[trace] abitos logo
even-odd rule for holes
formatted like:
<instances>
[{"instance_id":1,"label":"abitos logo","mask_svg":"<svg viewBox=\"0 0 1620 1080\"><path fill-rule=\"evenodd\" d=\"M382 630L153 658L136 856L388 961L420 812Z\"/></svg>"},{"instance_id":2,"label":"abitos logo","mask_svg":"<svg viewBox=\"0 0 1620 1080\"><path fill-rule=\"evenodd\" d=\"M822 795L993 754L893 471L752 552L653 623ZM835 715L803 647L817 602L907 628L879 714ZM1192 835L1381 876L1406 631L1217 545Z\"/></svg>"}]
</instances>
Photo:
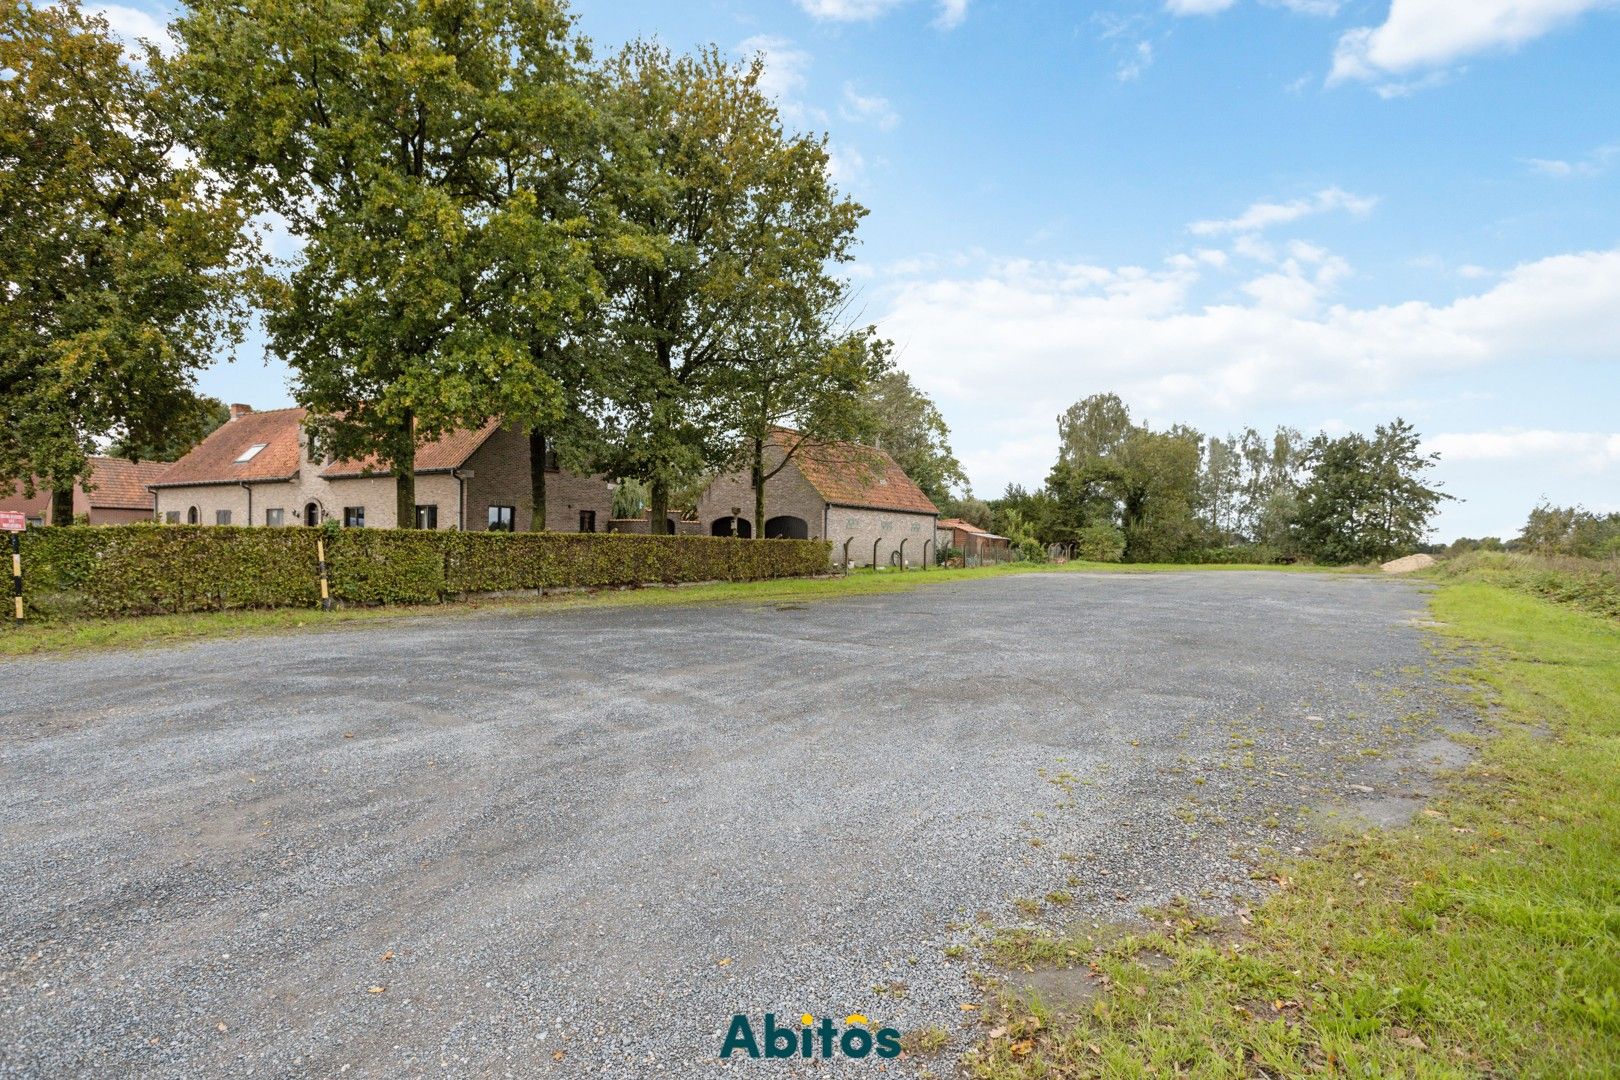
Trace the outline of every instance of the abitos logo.
<instances>
[{"instance_id":1,"label":"abitos logo","mask_svg":"<svg viewBox=\"0 0 1620 1080\"><path fill-rule=\"evenodd\" d=\"M859 1014L848 1015L842 1032L832 1019L802 1014L798 1024L778 1024L774 1013L765 1013L759 1038L747 1015L738 1013L733 1017L719 1056L726 1059L741 1052L752 1058L802 1058L843 1056L858 1059L873 1054L880 1058L895 1058L901 1053L900 1032L888 1027L870 1030L867 1018Z\"/></svg>"}]
</instances>

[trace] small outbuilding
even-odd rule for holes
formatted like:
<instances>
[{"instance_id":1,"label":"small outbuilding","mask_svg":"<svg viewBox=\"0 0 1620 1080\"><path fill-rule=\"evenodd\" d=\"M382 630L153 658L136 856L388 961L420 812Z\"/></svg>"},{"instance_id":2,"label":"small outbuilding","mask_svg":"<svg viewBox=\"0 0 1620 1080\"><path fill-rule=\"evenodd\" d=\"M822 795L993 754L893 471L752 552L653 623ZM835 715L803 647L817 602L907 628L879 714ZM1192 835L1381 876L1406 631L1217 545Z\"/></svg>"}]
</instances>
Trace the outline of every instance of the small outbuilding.
<instances>
[{"instance_id":1,"label":"small outbuilding","mask_svg":"<svg viewBox=\"0 0 1620 1080\"><path fill-rule=\"evenodd\" d=\"M709 486L697 502L697 521L707 535L830 540L834 564L841 564L846 555L851 566L934 566L937 507L889 455L882 450L849 442L812 440L792 430L778 429L765 448L766 471L773 473L765 483L765 521L754 522L754 492L746 468L720 475Z\"/></svg>"},{"instance_id":2,"label":"small outbuilding","mask_svg":"<svg viewBox=\"0 0 1620 1080\"><path fill-rule=\"evenodd\" d=\"M137 462L118 457L92 456L89 460L89 491L77 485L73 493L73 510L75 519L84 518L92 525L125 524L153 520L154 498L149 486L161 478L170 467L170 463L150 461ZM36 477L34 497L26 497L19 481L0 494L0 510L21 511L30 524L70 524L49 522L51 495L48 484Z\"/></svg>"},{"instance_id":3,"label":"small outbuilding","mask_svg":"<svg viewBox=\"0 0 1620 1080\"><path fill-rule=\"evenodd\" d=\"M938 525L940 548L950 547L960 552L968 565L976 565L984 561L1006 561L1010 556L1011 540L978 527L962 519L941 519Z\"/></svg>"}]
</instances>

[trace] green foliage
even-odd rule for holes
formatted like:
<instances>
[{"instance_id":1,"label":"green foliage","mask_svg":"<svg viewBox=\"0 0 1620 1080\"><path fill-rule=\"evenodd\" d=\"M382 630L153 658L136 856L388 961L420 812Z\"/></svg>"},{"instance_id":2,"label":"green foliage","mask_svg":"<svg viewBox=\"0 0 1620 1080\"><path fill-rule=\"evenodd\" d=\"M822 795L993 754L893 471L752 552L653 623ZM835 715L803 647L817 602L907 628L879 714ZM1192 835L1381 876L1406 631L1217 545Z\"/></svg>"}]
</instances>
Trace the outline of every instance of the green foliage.
<instances>
[{"instance_id":1,"label":"green foliage","mask_svg":"<svg viewBox=\"0 0 1620 1080\"><path fill-rule=\"evenodd\" d=\"M951 503L954 491L967 489L967 479L949 444L950 433L942 415L932 401L914 385L906 372L896 369L872 381L865 400L864 415L859 426L861 443L886 451L938 507Z\"/></svg>"},{"instance_id":2,"label":"green foliage","mask_svg":"<svg viewBox=\"0 0 1620 1080\"><path fill-rule=\"evenodd\" d=\"M314 531L186 526L129 525L31 530L22 537L25 609L31 616L70 617L313 605L319 600Z\"/></svg>"},{"instance_id":3,"label":"green foliage","mask_svg":"<svg viewBox=\"0 0 1620 1080\"><path fill-rule=\"evenodd\" d=\"M1398 418L1390 424L1377 426L1373 438L1354 433L1334 439L1322 434L1311 440L1306 457L1311 474L1301 490L1296 529L1302 549L1330 563L1382 561L1408 552L1423 541L1430 520L1440 503L1453 497L1424 484L1424 473L1435 465L1438 455L1420 453L1421 437L1410 424Z\"/></svg>"},{"instance_id":4,"label":"green foliage","mask_svg":"<svg viewBox=\"0 0 1620 1080\"><path fill-rule=\"evenodd\" d=\"M88 14L73 0L47 5L5 0L0 5L0 245L0 484L20 479L29 491L38 475L57 493L58 506L71 505L71 488L87 476L86 458L108 437L142 448L164 443L173 416L191 406L194 373L212 360L217 347L239 343L245 326L244 290L251 279L245 211L209 172L186 162L170 120L173 103L154 73L161 59L153 50L133 64L102 16Z\"/></svg>"},{"instance_id":5,"label":"green foliage","mask_svg":"<svg viewBox=\"0 0 1620 1080\"><path fill-rule=\"evenodd\" d=\"M672 490L726 460L735 449L743 414L768 419L778 406L739 408L734 392L746 386L761 392L788 370L823 359L818 323L843 291L829 269L848 259L864 208L839 194L830 179L826 139L784 133L776 108L758 85L764 70L759 58L739 67L711 48L693 56L676 56L657 44L635 41L597 73L610 168L603 175L603 204L614 217L597 250L607 301L593 336L611 400L609 474L645 481L654 522L662 528ZM756 357L749 346L752 331L771 337L771 346Z\"/></svg>"},{"instance_id":6,"label":"green foliage","mask_svg":"<svg viewBox=\"0 0 1620 1080\"><path fill-rule=\"evenodd\" d=\"M381 469L395 472L401 521L412 521L415 445L455 427L479 425L492 414L523 424L561 416L564 391L532 349L536 333L554 339L571 328L594 290L590 261L576 236L582 229L535 160L572 151L578 59L568 16L550 0L456 0L435 4L338 4L318 12L291 0L196 0L174 24L186 50L169 65L170 80L188 97L188 132L206 163L235 182L256 208L278 213L305 243L289 277L267 295L270 345L296 372L295 397L310 410L324 447L339 458L377 456Z\"/></svg>"},{"instance_id":7,"label":"green foliage","mask_svg":"<svg viewBox=\"0 0 1620 1080\"><path fill-rule=\"evenodd\" d=\"M1127 545L1123 531L1116 526L1105 522L1099 522L1084 527L1075 534L1075 557L1081 560L1095 562L1119 562L1123 557Z\"/></svg>"},{"instance_id":8,"label":"green foliage","mask_svg":"<svg viewBox=\"0 0 1620 1080\"><path fill-rule=\"evenodd\" d=\"M365 604L437 602L458 594L508 590L608 587L705 581L745 581L824 573L831 555L826 542L777 540L758 542L706 537L652 537L611 534L462 533L449 531L308 529L131 525L31 530L22 537L26 608L32 617L63 618L311 606L319 602L317 539L325 540L332 596L342 603Z\"/></svg>"},{"instance_id":9,"label":"green foliage","mask_svg":"<svg viewBox=\"0 0 1620 1080\"><path fill-rule=\"evenodd\" d=\"M612 517L620 519L640 518L647 509L647 489L645 483L632 479L625 479L616 485L613 492Z\"/></svg>"},{"instance_id":10,"label":"green foliage","mask_svg":"<svg viewBox=\"0 0 1620 1080\"><path fill-rule=\"evenodd\" d=\"M942 517L960 519L983 529L992 529L993 511L989 504L971 495L962 498L949 500L940 506Z\"/></svg>"},{"instance_id":11,"label":"green foliage","mask_svg":"<svg viewBox=\"0 0 1620 1080\"><path fill-rule=\"evenodd\" d=\"M114 440L106 450L108 455L139 461L171 462L179 459L230 418L229 406L218 399L203 395L191 395L189 399L178 406L172 414L166 427L149 435L143 442L126 434Z\"/></svg>"},{"instance_id":12,"label":"green foliage","mask_svg":"<svg viewBox=\"0 0 1620 1080\"><path fill-rule=\"evenodd\" d=\"M1562 555L1586 558L1620 557L1620 512L1597 515L1579 506L1557 507L1544 502L1532 510L1519 536L1511 543L1512 549L1546 555Z\"/></svg>"},{"instance_id":13,"label":"green foliage","mask_svg":"<svg viewBox=\"0 0 1620 1080\"><path fill-rule=\"evenodd\" d=\"M1443 561L1432 572L1440 578L1482 581L1524 592L1610 618L1620 618L1620 558L1589 559L1572 556L1551 556L1498 552L1481 550Z\"/></svg>"}]
</instances>

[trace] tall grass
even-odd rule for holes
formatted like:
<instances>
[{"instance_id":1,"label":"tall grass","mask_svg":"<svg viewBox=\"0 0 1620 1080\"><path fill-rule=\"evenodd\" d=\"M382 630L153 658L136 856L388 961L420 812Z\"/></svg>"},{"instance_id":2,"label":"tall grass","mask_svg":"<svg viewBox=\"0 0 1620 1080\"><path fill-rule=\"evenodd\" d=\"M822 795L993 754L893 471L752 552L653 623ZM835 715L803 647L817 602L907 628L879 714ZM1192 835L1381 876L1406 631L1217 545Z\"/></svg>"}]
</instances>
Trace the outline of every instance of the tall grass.
<instances>
[{"instance_id":1,"label":"tall grass","mask_svg":"<svg viewBox=\"0 0 1620 1080\"><path fill-rule=\"evenodd\" d=\"M1440 562L1429 574L1442 580L1475 580L1514 589L1610 618L1620 618L1620 555L1602 559L1498 552L1476 552Z\"/></svg>"}]
</instances>

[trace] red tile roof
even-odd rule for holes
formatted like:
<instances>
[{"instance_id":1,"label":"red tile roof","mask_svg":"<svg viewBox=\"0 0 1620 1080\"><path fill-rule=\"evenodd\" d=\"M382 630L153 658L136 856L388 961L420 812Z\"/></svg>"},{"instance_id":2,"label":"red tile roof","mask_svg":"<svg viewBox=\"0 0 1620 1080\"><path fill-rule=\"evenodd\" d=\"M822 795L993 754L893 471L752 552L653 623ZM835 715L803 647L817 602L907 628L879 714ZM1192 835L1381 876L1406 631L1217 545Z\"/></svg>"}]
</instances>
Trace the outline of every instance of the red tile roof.
<instances>
[{"instance_id":1,"label":"red tile roof","mask_svg":"<svg viewBox=\"0 0 1620 1080\"><path fill-rule=\"evenodd\" d=\"M152 510L154 506L154 497L148 486L161 478L171 466L166 462L136 462L114 457L94 456L89 459L91 463L89 505L96 508Z\"/></svg>"},{"instance_id":2,"label":"red tile roof","mask_svg":"<svg viewBox=\"0 0 1620 1080\"><path fill-rule=\"evenodd\" d=\"M415 466L417 472L445 471L461 466L501 425L493 420L476 430L460 429L448 433L436 440L419 446L416 453ZM337 461L325 467L319 475L327 479L385 473L389 471L374 455L364 459Z\"/></svg>"},{"instance_id":3,"label":"red tile roof","mask_svg":"<svg viewBox=\"0 0 1620 1080\"><path fill-rule=\"evenodd\" d=\"M167 486L288 480L297 474L303 461L300 442L302 425L308 413L300 407L246 413L220 426L184 457L173 464L154 486ZM457 430L417 448L416 467L418 472L444 471L461 466L499 425L493 421L476 430ZM388 472L374 456L361 460L334 461L320 470L320 476L330 479ZM236 460L248 449L261 442L265 448L244 463Z\"/></svg>"},{"instance_id":4,"label":"red tile roof","mask_svg":"<svg viewBox=\"0 0 1620 1080\"><path fill-rule=\"evenodd\" d=\"M288 480L298 473L301 459L299 434L306 412L300 407L246 413L221 425L183 457L176 461L154 486L166 487L183 485ZM254 445L263 443L265 448L248 461L238 462L238 458Z\"/></svg>"},{"instance_id":5,"label":"red tile roof","mask_svg":"<svg viewBox=\"0 0 1620 1080\"><path fill-rule=\"evenodd\" d=\"M988 531L959 518L951 518L938 521L938 528L957 530L988 539L1001 540L1007 540L1008 538Z\"/></svg>"},{"instance_id":6,"label":"red tile roof","mask_svg":"<svg viewBox=\"0 0 1620 1080\"><path fill-rule=\"evenodd\" d=\"M881 509L937 515L938 509L888 454L880 450L848 442L804 442L793 454L793 463L827 503L840 506ZM786 450L800 438L796 432L782 430L775 434L775 442Z\"/></svg>"}]
</instances>

